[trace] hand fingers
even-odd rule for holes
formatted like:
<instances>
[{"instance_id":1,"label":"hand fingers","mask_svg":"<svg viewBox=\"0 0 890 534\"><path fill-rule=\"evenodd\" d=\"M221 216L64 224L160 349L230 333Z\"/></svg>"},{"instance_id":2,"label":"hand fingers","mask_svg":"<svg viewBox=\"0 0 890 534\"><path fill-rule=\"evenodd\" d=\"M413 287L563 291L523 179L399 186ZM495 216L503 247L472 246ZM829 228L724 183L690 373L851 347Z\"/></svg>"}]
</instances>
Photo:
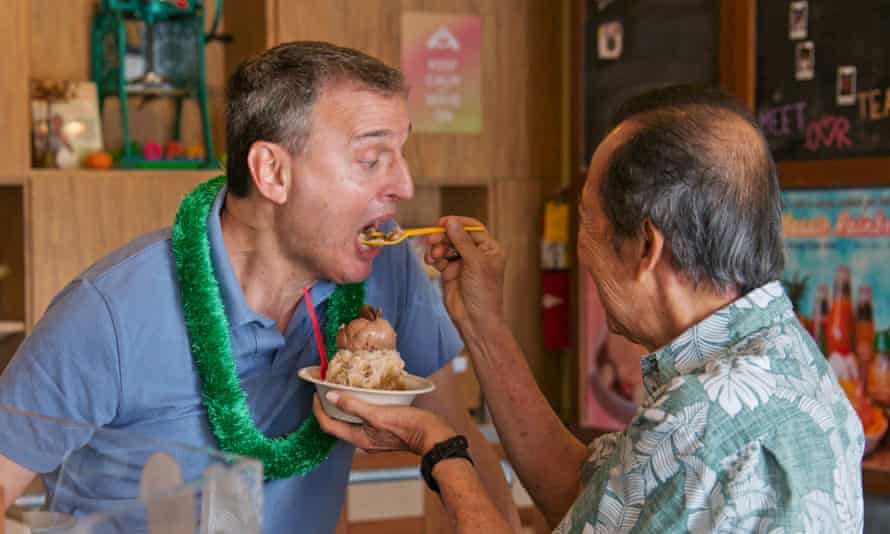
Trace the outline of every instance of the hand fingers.
<instances>
[{"instance_id":1,"label":"hand fingers","mask_svg":"<svg viewBox=\"0 0 890 534\"><path fill-rule=\"evenodd\" d=\"M460 278L461 266L460 262L454 261L450 261L447 259L441 259L435 267L439 270L441 276L441 280L446 283Z\"/></svg>"},{"instance_id":2,"label":"hand fingers","mask_svg":"<svg viewBox=\"0 0 890 534\"><path fill-rule=\"evenodd\" d=\"M446 227L449 240L459 255L456 257L452 252L451 254L445 253L444 258L452 260L460 256L464 256L470 258L474 256L477 252L477 243L470 234L463 229L463 225L456 219L449 219L446 223Z\"/></svg>"},{"instance_id":3,"label":"hand fingers","mask_svg":"<svg viewBox=\"0 0 890 534\"><path fill-rule=\"evenodd\" d=\"M340 439L361 447L364 444L362 439L364 435L361 430L361 426L340 421L332 418L325 412L317 395L313 396L313 411L323 431Z\"/></svg>"},{"instance_id":4,"label":"hand fingers","mask_svg":"<svg viewBox=\"0 0 890 534\"><path fill-rule=\"evenodd\" d=\"M448 266L461 258L460 254L454 249L450 247L446 248L438 247L431 250L424 255L424 262L433 267L439 272L443 272Z\"/></svg>"},{"instance_id":5,"label":"hand fingers","mask_svg":"<svg viewBox=\"0 0 890 534\"><path fill-rule=\"evenodd\" d=\"M435 246L447 240L447 235L443 233L434 233L422 237L423 243L430 247Z\"/></svg>"},{"instance_id":6,"label":"hand fingers","mask_svg":"<svg viewBox=\"0 0 890 534\"><path fill-rule=\"evenodd\" d=\"M350 443L367 452L374 452L398 450L405 450L406 444L399 436L387 430L373 426L366 421L360 424L347 423L332 418L325 412L317 395L315 395L313 403L313 410L321 428L327 433ZM345 407L337 406L345 411Z\"/></svg>"},{"instance_id":7,"label":"hand fingers","mask_svg":"<svg viewBox=\"0 0 890 534\"><path fill-rule=\"evenodd\" d=\"M431 247L427 253L431 259L427 262L431 264L434 261L442 258L453 261L461 258L459 251L449 242L447 242L442 244Z\"/></svg>"},{"instance_id":8,"label":"hand fingers","mask_svg":"<svg viewBox=\"0 0 890 534\"><path fill-rule=\"evenodd\" d=\"M433 257L449 257L454 260L459 256L447 231L448 225L453 221L462 228L466 226L485 226L478 220L470 217L454 216L445 216L439 219L438 224L446 228L446 233L438 233L425 236L425 243L433 255ZM480 243L486 239L485 232L472 232L472 238L476 243Z\"/></svg>"},{"instance_id":9,"label":"hand fingers","mask_svg":"<svg viewBox=\"0 0 890 534\"><path fill-rule=\"evenodd\" d=\"M347 413L357 416L367 422L374 426L373 421L380 406L375 406L367 403L347 393L330 390L326 395L327 400L335 405L341 410Z\"/></svg>"}]
</instances>

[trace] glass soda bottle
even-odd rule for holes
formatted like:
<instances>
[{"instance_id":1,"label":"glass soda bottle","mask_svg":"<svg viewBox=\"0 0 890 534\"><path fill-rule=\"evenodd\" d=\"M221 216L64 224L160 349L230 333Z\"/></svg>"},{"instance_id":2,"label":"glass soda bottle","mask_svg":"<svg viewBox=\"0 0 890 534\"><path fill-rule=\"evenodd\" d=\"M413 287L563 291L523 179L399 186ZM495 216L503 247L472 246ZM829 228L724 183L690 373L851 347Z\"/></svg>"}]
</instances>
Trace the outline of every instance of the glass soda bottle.
<instances>
[{"instance_id":1,"label":"glass soda bottle","mask_svg":"<svg viewBox=\"0 0 890 534\"><path fill-rule=\"evenodd\" d=\"M868 370L868 366L872 359L874 352L875 326L873 320L872 291L869 286L861 286L858 291L858 297L856 303L855 346L855 350L860 367L862 371ZM865 377L865 372L860 375Z\"/></svg>"},{"instance_id":2,"label":"glass soda bottle","mask_svg":"<svg viewBox=\"0 0 890 534\"><path fill-rule=\"evenodd\" d=\"M874 356L869 367L867 386L867 390L870 397L874 400L882 404L890 404L890 329L876 333L874 344Z\"/></svg>"},{"instance_id":3,"label":"glass soda bottle","mask_svg":"<svg viewBox=\"0 0 890 534\"><path fill-rule=\"evenodd\" d=\"M854 321L850 282L850 271L848 266L842 266L837 269L834 285L833 298L829 313L826 336L827 340L827 352L830 354L835 352L843 354L852 352L854 348L853 343Z\"/></svg>"}]
</instances>

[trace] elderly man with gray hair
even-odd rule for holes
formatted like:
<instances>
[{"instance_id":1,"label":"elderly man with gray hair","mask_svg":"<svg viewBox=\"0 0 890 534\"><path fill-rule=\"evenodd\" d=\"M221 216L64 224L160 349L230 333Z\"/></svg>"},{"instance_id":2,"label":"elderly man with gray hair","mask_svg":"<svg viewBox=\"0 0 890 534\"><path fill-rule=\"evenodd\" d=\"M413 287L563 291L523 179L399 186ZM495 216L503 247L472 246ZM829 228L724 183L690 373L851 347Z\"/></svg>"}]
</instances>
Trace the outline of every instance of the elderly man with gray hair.
<instances>
[{"instance_id":1,"label":"elderly man with gray hair","mask_svg":"<svg viewBox=\"0 0 890 534\"><path fill-rule=\"evenodd\" d=\"M647 396L626 430L599 437L587 448L566 430L537 387L519 347L504 323L501 296L505 254L488 235L464 233L461 218L445 218L448 236L431 238L427 261L442 272L448 310L467 345L504 446L526 489L559 533L630 532L861 532L863 509L860 466L864 439L861 425L822 354L797 319L779 281L783 267L780 191L768 144L745 107L720 92L689 87L670 87L642 95L625 104L614 127L594 153L580 203L579 261L594 280L605 308L609 329L651 350L641 361ZM418 409L373 407L343 394L334 396L339 407L364 417L365 425L348 425L329 419L315 406L323 428L366 449L400 445L422 455L428 483L438 489L460 532L505 532L510 530L485 497L460 436L438 417Z\"/></svg>"}]
</instances>

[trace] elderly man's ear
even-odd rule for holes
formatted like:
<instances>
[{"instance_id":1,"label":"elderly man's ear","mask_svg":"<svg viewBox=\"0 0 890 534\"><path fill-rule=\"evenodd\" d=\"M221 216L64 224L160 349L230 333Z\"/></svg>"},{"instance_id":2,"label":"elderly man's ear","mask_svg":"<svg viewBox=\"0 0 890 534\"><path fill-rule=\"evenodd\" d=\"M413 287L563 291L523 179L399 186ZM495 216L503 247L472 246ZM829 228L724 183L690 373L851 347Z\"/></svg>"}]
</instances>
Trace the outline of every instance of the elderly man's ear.
<instances>
[{"instance_id":1,"label":"elderly man's ear","mask_svg":"<svg viewBox=\"0 0 890 534\"><path fill-rule=\"evenodd\" d=\"M641 279L644 275L653 273L662 257L664 250L664 234L654 225L650 219L646 218L642 224L636 249L637 274L637 278Z\"/></svg>"},{"instance_id":2,"label":"elderly man's ear","mask_svg":"<svg viewBox=\"0 0 890 534\"><path fill-rule=\"evenodd\" d=\"M260 195L276 204L282 204L286 202L291 183L291 156L283 147L275 143L263 141L257 141L251 147L248 153L247 160L256 190Z\"/></svg>"}]
</instances>

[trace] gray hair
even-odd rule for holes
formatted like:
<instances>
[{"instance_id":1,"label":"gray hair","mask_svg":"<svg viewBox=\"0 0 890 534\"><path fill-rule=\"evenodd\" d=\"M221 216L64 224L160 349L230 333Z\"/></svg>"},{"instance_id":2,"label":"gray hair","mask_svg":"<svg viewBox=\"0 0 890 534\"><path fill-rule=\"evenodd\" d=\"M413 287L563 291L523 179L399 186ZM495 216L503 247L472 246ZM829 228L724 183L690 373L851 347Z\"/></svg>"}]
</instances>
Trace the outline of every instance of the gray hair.
<instances>
[{"instance_id":1,"label":"gray hair","mask_svg":"<svg viewBox=\"0 0 890 534\"><path fill-rule=\"evenodd\" d=\"M252 181L247 163L247 156L251 146L260 140L282 144L293 156L301 153L310 133L312 108L319 94L327 86L344 82L352 82L362 87L389 96L407 96L407 86L401 73L377 59L356 50L322 42L301 41L285 43L270 49L240 64L230 78L227 88L228 104L226 114L227 158L227 176L229 191L238 196L246 196Z\"/></svg>"},{"instance_id":2,"label":"gray hair","mask_svg":"<svg viewBox=\"0 0 890 534\"><path fill-rule=\"evenodd\" d=\"M735 287L743 294L781 276L784 265L781 200L776 168L767 143L754 118L739 102L719 91L689 86L674 86L646 93L628 101L618 112L615 123L627 121L635 126L628 140L611 154L600 188L602 205L611 227L616 248L624 239L636 237L647 219L663 233L675 268L697 285L704 283L721 292Z\"/></svg>"}]
</instances>

